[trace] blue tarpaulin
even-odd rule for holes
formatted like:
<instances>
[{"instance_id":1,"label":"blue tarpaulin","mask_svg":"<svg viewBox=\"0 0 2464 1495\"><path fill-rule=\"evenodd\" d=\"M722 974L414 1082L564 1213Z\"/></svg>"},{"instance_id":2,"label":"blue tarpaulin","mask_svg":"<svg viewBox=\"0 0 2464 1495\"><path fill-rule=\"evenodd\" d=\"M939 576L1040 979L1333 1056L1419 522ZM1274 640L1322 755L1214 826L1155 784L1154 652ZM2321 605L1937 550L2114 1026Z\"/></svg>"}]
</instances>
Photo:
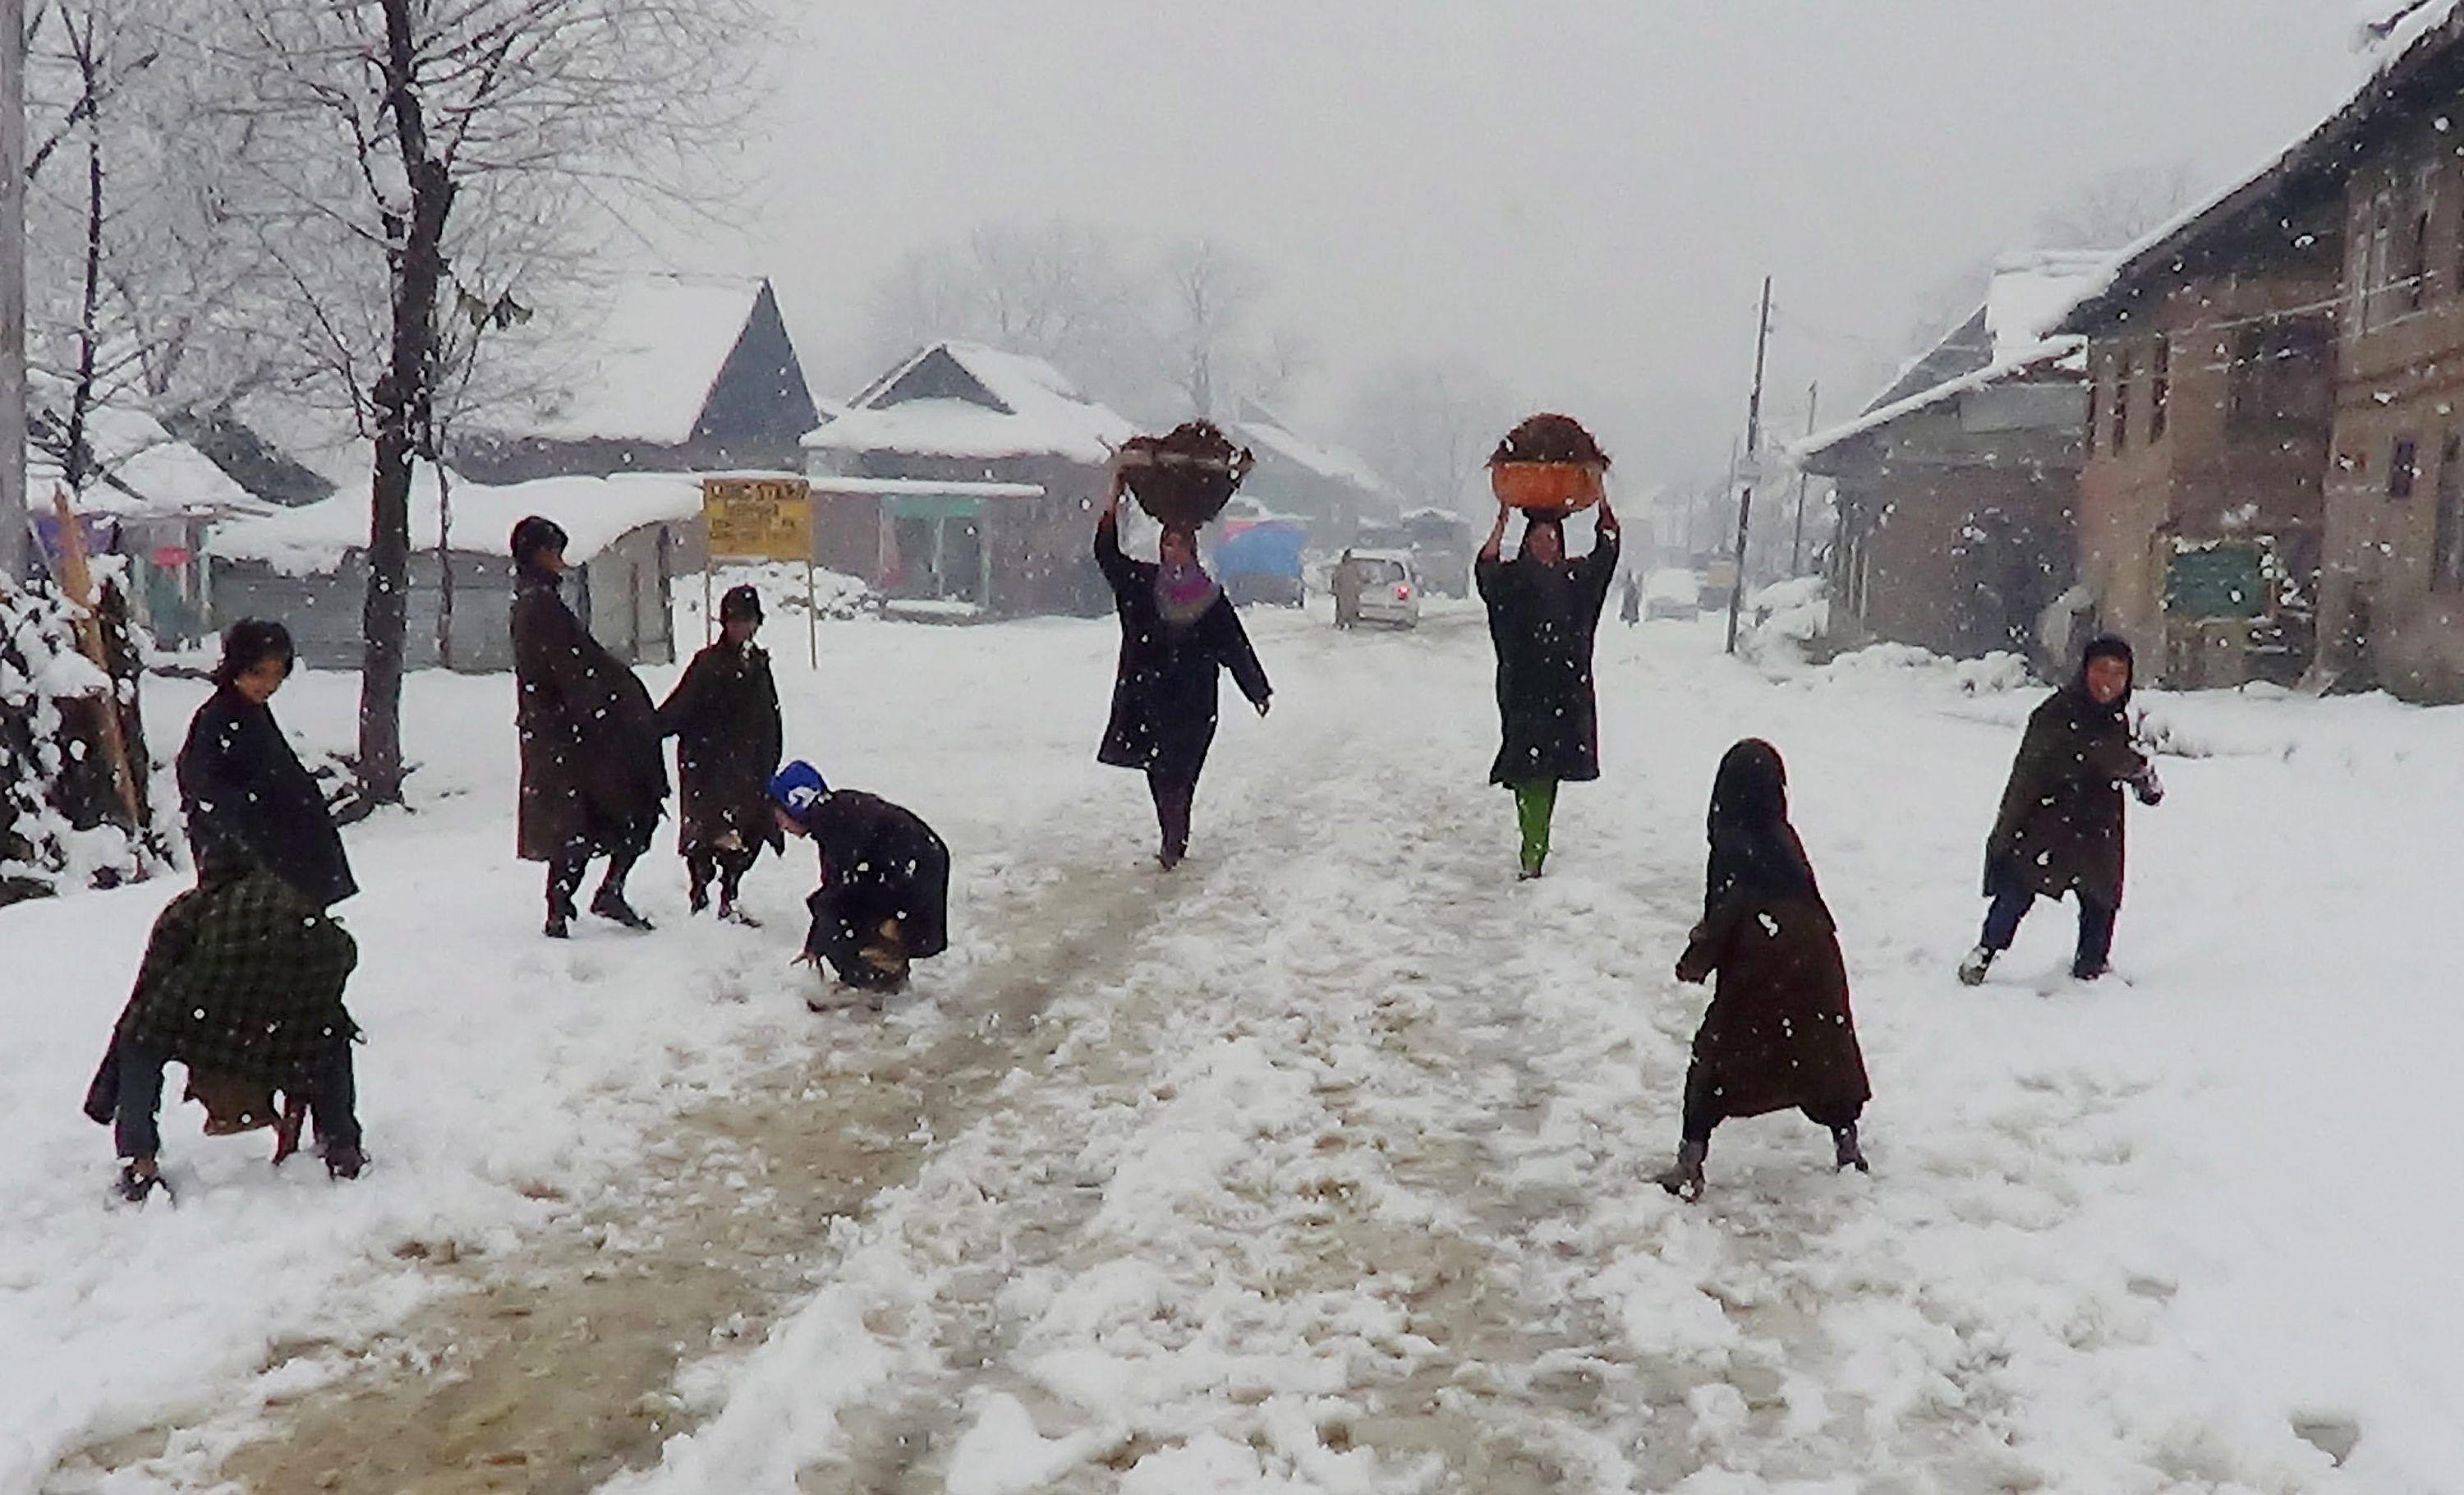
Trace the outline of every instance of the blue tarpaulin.
<instances>
[{"instance_id":1,"label":"blue tarpaulin","mask_svg":"<svg viewBox=\"0 0 2464 1495\"><path fill-rule=\"evenodd\" d=\"M1297 578L1302 574L1302 554L1307 539L1299 526L1263 522L1226 536L1215 548L1214 569L1221 576L1263 574Z\"/></svg>"}]
</instances>

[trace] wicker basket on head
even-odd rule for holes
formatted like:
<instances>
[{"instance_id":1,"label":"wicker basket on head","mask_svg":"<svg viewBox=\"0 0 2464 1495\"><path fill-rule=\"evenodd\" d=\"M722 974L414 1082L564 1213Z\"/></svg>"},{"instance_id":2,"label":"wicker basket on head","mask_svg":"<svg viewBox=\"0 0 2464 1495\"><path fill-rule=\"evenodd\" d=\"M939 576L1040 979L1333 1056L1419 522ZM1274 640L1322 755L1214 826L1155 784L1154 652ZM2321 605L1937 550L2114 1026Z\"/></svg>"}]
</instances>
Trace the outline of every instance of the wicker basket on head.
<instances>
[{"instance_id":1,"label":"wicker basket on head","mask_svg":"<svg viewBox=\"0 0 2464 1495\"><path fill-rule=\"evenodd\" d=\"M1605 495L1604 474L1611 461L1590 432L1569 416L1543 413L1525 420L1501 441L1489 460L1493 492L1503 505L1524 511L1532 519L1558 518L1599 503Z\"/></svg>"},{"instance_id":2,"label":"wicker basket on head","mask_svg":"<svg viewBox=\"0 0 2464 1495\"><path fill-rule=\"evenodd\" d=\"M1194 530L1217 517L1255 462L1250 450L1234 446L1213 423L1201 420L1186 423L1162 437L1139 436L1125 442L1116 460L1130 493L1149 515L1167 527Z\"/></svg>"}]
</instances>

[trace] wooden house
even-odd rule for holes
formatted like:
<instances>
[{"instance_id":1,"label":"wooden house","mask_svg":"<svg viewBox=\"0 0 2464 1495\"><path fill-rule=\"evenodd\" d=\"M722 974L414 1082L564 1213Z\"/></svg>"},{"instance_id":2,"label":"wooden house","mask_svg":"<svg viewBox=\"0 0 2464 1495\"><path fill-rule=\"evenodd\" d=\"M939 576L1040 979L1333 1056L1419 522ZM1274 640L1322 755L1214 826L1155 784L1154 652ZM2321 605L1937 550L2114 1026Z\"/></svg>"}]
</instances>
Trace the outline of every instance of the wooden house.
<instances>
[{"instance_id":1,"label":"wooden house","mask_svg":"<svg viewBox=\"0 0 2464 1495\"><path fill-rule=\"evenodd\" d=\"M1397 522L1403 508L1399 495L1360 457L1341 448L1307 439L1268 407L1254 400L1245 402L1240 416L1225 428L1228 437L1252 451L1257 460L1241 492L1263 512L1299 519L1316 547L1330 551L1356 541L1364 529Z\"/></svg>"},{"instance_id":2,"label":"wooden house","mask_svg":"<svg viewBox=\"0 0 2464 1495\"><path fill-rule=\"evenodd\" d=\"M497 362L497 376L513 392L466 423L452 443L451 466L476 482L501 485L548 476L649 472L796 471L801 465L800 441L820 417L774 292L767 279L649 274L617 280L595 303L507 332L512 346Z\"/></svg>"},{"instance_id":3,"label":"wooden house","mask_svg":"<svg viewBox=\"0 0 2464 1495\"><path fill-rule=\"evenodd\" d=\"M2044 629L2048 610L2072 586L2076 549L2075 517L2087 400L2079 341L2044 335L2109 265L2106 255L2039 252L2004 258L1977 312L1913 363L1856 420L1800 443L1791 456L1806 471L1834 480L1837 520L1830 559L1830 642L1838 647L1887 640L1961 657L2006 649L2044 659L2067 647L2066 628Z\"/></svg>"},{"instance_id":4,"label":"wooden house","mask_svg":"<svg viewBox=\"0 0 2464 1495\"><path fill-rule=\"evenodd\" d=\"M1012 616L1037 613L1099 611L1109 598L1091 557L1093 516L1104 499L1110 454L1135 430L1123 416L1082 396L1064 375L1045 362L965 341L944 341L916 353L883 376L803 439L805 469L815 487L817 562L868 580L882 593L891 615Z\"/></svg>"}]
</instances>

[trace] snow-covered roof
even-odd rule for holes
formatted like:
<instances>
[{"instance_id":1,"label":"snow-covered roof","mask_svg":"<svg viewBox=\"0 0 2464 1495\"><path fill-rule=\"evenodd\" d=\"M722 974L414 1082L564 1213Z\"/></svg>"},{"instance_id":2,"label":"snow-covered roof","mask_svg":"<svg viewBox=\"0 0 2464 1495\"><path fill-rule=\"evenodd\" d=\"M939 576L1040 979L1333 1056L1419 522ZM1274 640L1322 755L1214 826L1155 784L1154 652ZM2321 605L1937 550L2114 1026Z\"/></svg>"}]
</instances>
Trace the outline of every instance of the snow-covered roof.
<instances>
[{"instance_id":1,"label":"snow-covered roof","mask_svg":"<svg viewBox=\"0 0 2464 1495\"><path fill-rule=\"evenodd\" d=\"M509 356L530 391L514 400L511 419L483 420L513 434L555 441L609 440L677 446L691 439L717 381L768 286L761 278L654 274L623 277L609 288L605 299L567 315L539 320L522 333L523 350Z\"/></svg>"},{"instance_id":2,"label":"snow-covered roof","mask_svg":"<svg viewBox=\"0 0 2464 1495\"><path fill-rule=\"evenodd\" d=\"M2356 9L2362 75L2322 120L2294 142L2124 249L2055 330L2079 333L2111 295L2145 275L2176 265L2209 229L2234 219L2267 201L2313 166L2332 171L2345 164L2351 136L2375 119L2381 107L2395 98L2401 83L2464 36L2464 0L2357 0Z\"/></svg>"},{"instance_id":3,"label":"snow-covered roof","mask_svg":"<svg viewBox=\"0 0 2464 1495\"><path fill-rule=\"evenodd\" d=\"M2083 339L2054 333L2079 301L2106 284L2115 257L2106 251L2028 251L2007 254L1998 260L1980 316L1987 338L1954 363L1938 365L1946 372L1966 363L1968 369L1874 407L1848 423L1817 433L1785 449L1785 459L1798 465L1825 451L1914 413L2025 372L2055 366L2078 352Z\"/></svg>"},{"instance_id":4,"label":"snow-covered roof","mask_svg":"<svg viewBox=\"0 0 2464 1495\"><path fill-rule=\"evenodd\" d=\"M474 484L451 473L451 548L466 552L502 554L515 523L531 514L550 517L568 533L567 560L578 565L642 524L688 520L702 511L701 479L690 474L630 473L608 476L555 476L501 486ZM209 554L227 560L263 562L285 574L301 575L336 569L351 550L363 549L368 540L371 478L363 472L355 482L318 503L217 526L206 544ZM440 495L437 468L424 462L413 473L411 537L414 549L434 549L440 540Z\"/></svg>"},{"instance_id":5,"label":"snow-covered roof","mask_svg":"<svg viewBox=\"0 0 2464 1495\"><path fill-rule=\"evenodd\" d=\"M1393 496L1393 490L1361 457L1340 447L1312 442L1297 434L1271 411L1253 404L1245 417L1231 423L1237 437L1290 461L1314 473L1383 496Z\"/></svg>"},{"instance_id":6,"label":"snow-covered roof","mask_svg":"<svg viewBox=\"0 0 2464 1495\"><path fill-rule=\"evenodd\" d=\"M251 494L195 447L176 439L154 416L122 407L104 405L88 411L85 440L102 473L76 503L80 512L128 520L151 518L241 517L274 512L276 506ZM62 476L56 465L39 457L30 464L28 492L38 506L48 508L50 492Z\"/></svg>"},{"instance_id":7,"label":"snow-covered roof","mask_svg":"<svg viewBox=\"0 0 2464 1495\"><path fill-rule=\"evenodd\" d=\"M808 479L813 493L866 496L956 497L996 499L1029 499L1042 497L1046 491L1042 484L1011 482L950 480L924 478L872 478L819 474Z\"/></svg>"},{"instance_id":8,"label":"snow-covered roof","mask_svg":"<svg viewBox=\"0 0 2464 1495\"><path fill-rule=\"evenodd\" d=\"M1086 397L1052 364L1041 360L958 340L928 346L874 383L844 411L803 438L807 450L901 452L927 456L989 459L1046 455L1100 466L1137 430L1124 416Z\"/></svg>"}]
</instances>

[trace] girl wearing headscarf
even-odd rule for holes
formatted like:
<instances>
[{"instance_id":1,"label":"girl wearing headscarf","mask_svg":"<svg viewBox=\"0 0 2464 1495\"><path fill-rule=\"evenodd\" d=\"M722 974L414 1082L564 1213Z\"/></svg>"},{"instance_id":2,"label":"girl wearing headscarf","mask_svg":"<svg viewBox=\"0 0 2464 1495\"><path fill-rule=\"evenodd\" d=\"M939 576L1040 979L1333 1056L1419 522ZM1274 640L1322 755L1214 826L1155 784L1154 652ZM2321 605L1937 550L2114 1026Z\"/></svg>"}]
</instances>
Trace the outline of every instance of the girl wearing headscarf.
<instances>
[{"instance_id":1,"label":"girl wearing headscarf","mask_svg":"<svg viewBox=\"0 0 2464 1495\"><path fill-rule=\"evenodd\" d=\"M2127 642L2108 634L2088 643L2074 679L2044 701L2029 718L1987 847L1984 892L1991 901L1979 943L1962 962L1959 974L1964 984L1981 984L1996 957L2009 948L2035 898L2076 894L2080 908L2073 977L2089 981L2105 975L2124 878L2124 786L2151 807L2162 800L2163 788L2151 761L2133 746L2126 714L2133 688L2134 657Z\"/></svg>"},{"instance_id":2,"label":"girl wearing headscarf","mask_svg":"<svg viewBox=\"0 0 2464 1495\"><path fill-rule=\"evenodd\" d=\"M606 871L589 905L593 914L640 931L652 927L627 900L625 883L632 866L649 846L669 790L655 707L638 677L593 638L561 595L567 535L554 521L534 515L517 524L510 543L517 576L511 617L520 754L517 848L522 859L548 863L545 933L550 938L569 938L577 895L594 857L607 858Z\"/></svg>"},{"instance_id":3,"label":"girl wearing headscarf","mask_svg":"<svg viewBox=\"0 0 2464 1495\"><path fill-rule=\"evenodd\" d=\"M1095 537L1095 555L1114 596L1122 636L1110 720L1097 758L1107 765L1141 770L1147 775L1161 834L1157 859L1167 870L1178 865L1187 853L1195 791L1218 725L1221 671L1227 670L1261 717L1269 711L1271 688L1234 606L1198 560L1195 533L1168 526L1162 534L1157 563L1133 560L1122 551L1118 535L1118 514L1124 484L1117 471Z\"/></svg>"},{"instance_id":4,"label":"girl wearing headscarf","mask_svg":"<svg viewBox=\"0 0 2464 1495\"><path fill-rule=\"evenodd\" d=\"M721 637L698 652L657 713L661 732L678 737L677 761L680 801L678 849L688 865L690 908L697 914L709 907L711 881L718 881L718 916L722 921L757 926L737 905L741 880L766 846L780 850L783 846L767 787L784 750L779 697L766 652L753 641L763 620L759 593L749 584L726 592L720 606Z\"/></svg>"},{"instance_id":5,"label":"girl wearing headscarf","mask_svg":"<svg viewBox=\"0 0 2464 1495\"><path fill-rule=\"evenodd\" d=\"M1692 1044L1677 1160L1656 1180L1670 1193L1690 1199L1700 1198L1710 1133L1721 1121L1794 1108L1833 1132L1837 1167L1866 1170L1857 1125L1871 1092L1851 1013L1848 983L1835 927L1799 838L1788 819L1784 763L1769 742L1749 738L1729 749L1717 772L1708 816L1709 848L1704 915L1676 969L1679 979L1695 983L1718 976L1714 997Z\"/></svg>"},{"instance_id":6,"label":"girl wearing headscarf","mask_svg":"<svg viewBox=\"0 0 2464 1495\"><path fill-rule=\"evenodd\" d=\"M279 622L247 619L234 624L225 634L222 658L213 672L214 693L196 713L176 760L177 780L200 873L238 875L253 868L278 875L320 910L346 899L358 890L341 841L319 784L298 759L271 709L270 701L291 674L295 661L294 640Z\"/></svg>"}]
</instances>

